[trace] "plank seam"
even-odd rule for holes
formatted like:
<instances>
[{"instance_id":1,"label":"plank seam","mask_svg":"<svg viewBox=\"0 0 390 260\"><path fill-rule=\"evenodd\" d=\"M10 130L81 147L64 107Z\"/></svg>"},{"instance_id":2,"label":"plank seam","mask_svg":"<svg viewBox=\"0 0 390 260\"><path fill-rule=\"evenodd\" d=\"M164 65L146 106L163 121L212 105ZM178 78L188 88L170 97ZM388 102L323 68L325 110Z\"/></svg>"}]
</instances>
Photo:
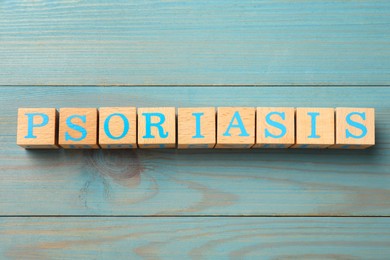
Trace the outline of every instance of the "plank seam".
<instances>
[{"instance_id":1,"label":"plank seam","mask_svg":"<svg viewBox=\"0 0 390 260\"><path fill-rule=\"evenodd\" d=\"M39 218L142 218L203 218L257 218L390 218L390 215L0 215L0 218L32 218L30 217Z\"/></svg>"},{"instance_id":2,"label":"plank seam","mask_svg":"<svg viewBox=\"0 0 390 260\"><path fill-rule=\"evenodd\" d=\"M0 85L0 87L311 87L309 88L316 87L341 87L339 88L346 87L390 87L390 85L384 84L386 85L327 85L316 84L308 85L276 85L242 84L230 84L232 85L226 84L189 84L191 85L183 84L161 85L133 85L129 84L129 85L125 84L117 85L113 84L105 85L74 85L68 84L70 85Z\"/></svg>"}]
</instances>

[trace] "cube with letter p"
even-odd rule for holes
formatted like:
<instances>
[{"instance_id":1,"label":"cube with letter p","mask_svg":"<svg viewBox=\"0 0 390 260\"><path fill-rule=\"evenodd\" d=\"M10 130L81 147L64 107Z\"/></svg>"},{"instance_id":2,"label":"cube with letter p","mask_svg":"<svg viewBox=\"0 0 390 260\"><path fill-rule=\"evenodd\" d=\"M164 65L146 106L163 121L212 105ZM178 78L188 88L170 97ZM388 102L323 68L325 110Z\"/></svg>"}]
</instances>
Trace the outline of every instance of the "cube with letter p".
<instances>
[{"instance_id":1,"label":"cube with letter p","mask_svg":"<svg viewBox=\"0 0 390 260\"><path fill-rule=\"evenodd\" d=\"M54 149L58 148L57 141L57 136L56 132L57 124L57 110L54 108L19 108L18 111L17 141L17 144L22 147L29 149Z\"/></svg>"}]
</instances>

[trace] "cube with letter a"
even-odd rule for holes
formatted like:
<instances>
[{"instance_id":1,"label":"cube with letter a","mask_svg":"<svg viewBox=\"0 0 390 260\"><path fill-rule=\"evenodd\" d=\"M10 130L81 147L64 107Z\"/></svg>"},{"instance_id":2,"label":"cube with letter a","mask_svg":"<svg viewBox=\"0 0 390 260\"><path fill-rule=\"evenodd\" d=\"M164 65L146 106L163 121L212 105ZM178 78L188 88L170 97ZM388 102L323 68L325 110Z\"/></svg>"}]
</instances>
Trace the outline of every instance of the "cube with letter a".
<instances>
[{"instance_id":1,"label":"cube with letter a","mask_svg":"<svg viewBox=\"0 0 390 260\"><path fill-rule=\"evenodd\" d=\"M334 134L335 130L334 123L334 108L296 108L296 144L291 148L326 148L334 144Z\"/></svg>"},{"instance_id":2,"label":"cube with letter a","mask_svg":"<svg viewBox=\"0 0 390 260\"><path fill-rule=\"evenodd\" d=\"M350 149L364 149L369 147L375 145L375 113L374 108L336 108L336 144L329 148Z\"/></svg>"},{"instance_id":3,"label":"cube with letter a","mask_svg":"<svg viewBox=\"0 0 390 260\"><path fill-rule=\"evenodd\" d=\"M118 149L137 148L137 140L136 131L137 127L136 122L136 118L137 116L135 107L103 107L99 109L99 146L104 149Z\"/></svg>"},{"instance_id":4,"label":"cube with letter a","mask_svg":"<svg viewBox=\"0 0 390 260\"><path fill-rule=\"evenodd\" d=\"M140 148L176 148L176 111L175 107L157 107L155 108L138 108L137 112L138 122L138 136L137 141Z\"/></svg>"},{"instance_id":5,"label":"cube with letter a","mask_svg":"<svg viewBox=\"0 0 390 260\"><path fill-rule=\"evenodd\" d=\"M258 107L256 110L256 143L252 148L287 148L291 146L295 143L295 108L281 107Z\"/></svg>"},{"instance_id":6,"label":"cube with letter a","mask_svg":"<svg viewBox=\"0 0 390 260\"><path fill-rule=\"evenodd\" d=\"M216 148L249 148L253 146L255 142L255 109L252 107L218 107L217 114L217 143Z\"/></svg>"},{"instance_id":7,"label":"cube with letter a","mask_svg":"<svg viewBox=\"0 0 390 260\"><path fill-rule=\"evenodd\" d=\"M214 107L205 107L201 108L178 108L178 149L197 148L214 148L216 141L216 113Z\"/></svg>"},{"instance_id":8,"label":"cube with letter a","mask_svg":"<svg viewBox=\"0 0 390 260\"><path fill-rule=\"evenodd\" d=\"M57 136L56 132L57 128L57 110L54 108L19 108L18 111L17 141L17 144L22 147L29 149L54 149L58 148L57 141Z\"/></svg>"},{"instance_id":9,"label":"cube with letter a","mask_svg":"<svg viewBox=\"0 0 390 260\"><path fill-rule=\"evenodd\" d=\"M61 108L59 112L59 145L65 149L98 149L99 147L97 143L97 135L98 113L96 108Z\"/></svg>"}]
</instances>

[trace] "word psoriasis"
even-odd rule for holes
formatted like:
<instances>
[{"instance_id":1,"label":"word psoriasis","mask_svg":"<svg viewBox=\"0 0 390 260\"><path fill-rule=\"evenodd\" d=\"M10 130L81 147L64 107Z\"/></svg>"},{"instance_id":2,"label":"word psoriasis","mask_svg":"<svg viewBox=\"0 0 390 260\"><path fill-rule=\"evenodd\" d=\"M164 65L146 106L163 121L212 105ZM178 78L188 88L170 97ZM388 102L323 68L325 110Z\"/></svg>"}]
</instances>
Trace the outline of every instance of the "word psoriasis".
<instances>
[{"instance_id":1,"label":"word psoriasis","mask_svg":"<svg viewBox=\"0 0 390 260\"><path fill-rule=\"evenodd\" d=\"M301 108L279 107L210 107L188 108L161 107L153 108L117 107L103 107L98 109L94 108L62 108L58 110L54 108L19 108L18 113L17 144L27 149L48 149L52 148L79 149L178 148L182 149L191 148L320 148L363 149L375 145L375 112L373 108Z\"/></svg>"}]
</instances>

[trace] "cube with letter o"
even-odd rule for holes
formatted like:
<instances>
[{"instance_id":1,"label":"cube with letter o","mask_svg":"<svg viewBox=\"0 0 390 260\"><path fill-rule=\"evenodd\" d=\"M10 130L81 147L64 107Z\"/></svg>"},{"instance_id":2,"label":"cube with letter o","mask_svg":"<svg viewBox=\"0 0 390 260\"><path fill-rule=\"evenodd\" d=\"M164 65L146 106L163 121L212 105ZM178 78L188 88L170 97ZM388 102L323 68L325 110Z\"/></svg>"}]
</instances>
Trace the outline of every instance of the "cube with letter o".
<instances>
[{"instance_id":1,"label":"cube with letter o","mask_svg":"<svg viewBox=\"0 0 390 260\"><path fill-rule=\"evenodd\" d=\"M136 107L103 107L99 109L99 146L104 149L118 149L137 148L136 132L137 128L136 121Z\"/></svg>"}]
</instances>

